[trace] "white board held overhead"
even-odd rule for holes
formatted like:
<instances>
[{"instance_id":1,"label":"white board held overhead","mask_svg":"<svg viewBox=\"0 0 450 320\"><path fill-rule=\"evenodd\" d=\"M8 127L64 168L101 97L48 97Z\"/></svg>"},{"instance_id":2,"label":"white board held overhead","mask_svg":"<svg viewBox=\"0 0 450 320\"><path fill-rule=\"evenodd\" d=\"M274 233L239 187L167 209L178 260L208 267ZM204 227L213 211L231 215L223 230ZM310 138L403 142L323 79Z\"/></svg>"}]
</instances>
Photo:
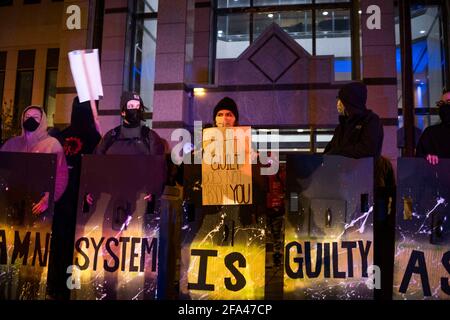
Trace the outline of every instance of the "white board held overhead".
<instances>
[{"instance_id":1,"label":"white board held overhead","mask_svg":"<svg viewBox=\"0 0 450 320\"><path fill-rule=\"evenodd\" d=\"M80 102L99 100L103 97L103 90L99 62L98 49L89 49L87 50L77 50L69 52L68 54L72 75Z\"/></svg>"}]
</instances>

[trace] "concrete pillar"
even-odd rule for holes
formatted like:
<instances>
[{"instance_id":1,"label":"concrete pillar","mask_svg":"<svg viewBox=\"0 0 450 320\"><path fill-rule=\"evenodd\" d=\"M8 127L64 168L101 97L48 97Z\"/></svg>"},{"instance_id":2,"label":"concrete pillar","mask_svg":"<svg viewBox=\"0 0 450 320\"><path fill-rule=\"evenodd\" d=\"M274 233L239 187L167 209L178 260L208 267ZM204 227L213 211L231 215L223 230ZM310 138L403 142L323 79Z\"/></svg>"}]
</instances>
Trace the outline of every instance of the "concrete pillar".
<instances>
[{"instance_id":1,"label":"concrete pillar","mask_svg":"<svg viewBox=\"0 0 450 320\"><path fill-rule=\"evenodd\" d=\"M187 127L190 123L190 116L188 91L185 85L192 80L193 40L194 16L194 4L193 0L159 1L157 33L155 82L155 90L153 112L153 127L161 137L165 139L170 143L170 135L174 128Z\"/></svg>"},{"instance_id":2,"label":"concrete pillar","mask_svg":"<svg viewBox=\"0 0 450 320\"><path fill-rule=\"evenodd\" d=\"M31 104L39 105L43 106L44 102L46 74L47 50L47 48L36 48L35 58L34 71L33 83L32 100Z\"/></svg>"},{"instance_id":3,"label":"concrete pillar","mask_svg":"<svg viewBox=\"0 0 450 320\"><path fill-rule=\"evenodd\" d=\"M397 120L398 116L397 103L396 66L394 5L394 1L370 0L361 0L362 51L363 69L362 73L364 81L368 84L368 107L378 114L384 123L384 140L382 154L395 162L397 155ZM381 10L381 29L368 30L367 21L371 14L367 14L367 8L372 5L377 5Z\"/></svg>"},{"instance_id":4,"label":"concrete pillar","mask_svg":"<svg viewBox=\"0 0 450 320\"><path fill-rule=\"evenodd\" d=\"M211 27L211 17L213 13L212 4L210 0L196 0L195 5L195 17L194 40L194 49L193 72L193 83L207 84L208 82L210 56L212 53L210 49Z\"/></svg>"},{"instance_id":5,"label":"concrete pillar","mask_svg":"<svg viewBox=\"0 0 450 320\"><path fill-rule=\"evenodd\" d=\"M105 1L105 5L101 55L101 69L104 98L100 101L99 108L99 113L102 130L104 134L109 130L120 124L120 99L124 86L124 77L129 71L124 68L125 62L125 51L127 48L126 40L127 24L128 0L117 0L115 1Z\"/></svg>"}]
</instances>

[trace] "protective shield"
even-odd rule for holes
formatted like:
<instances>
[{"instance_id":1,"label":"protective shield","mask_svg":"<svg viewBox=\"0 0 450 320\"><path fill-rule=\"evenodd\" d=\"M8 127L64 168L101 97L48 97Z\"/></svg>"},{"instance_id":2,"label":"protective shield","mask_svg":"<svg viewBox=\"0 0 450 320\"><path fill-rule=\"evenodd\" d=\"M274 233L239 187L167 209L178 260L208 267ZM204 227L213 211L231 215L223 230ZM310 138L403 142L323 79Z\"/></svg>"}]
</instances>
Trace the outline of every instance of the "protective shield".
<instances>
[{"instance_id":1,"label":"protective shield","mask_svg":"<svg viewBox=\"0 0 450 320\"><path fill-rule=\"evenodd\" d=\"M265 287L265 218L262 213L265 206L264 195L264 177L260 177L258 165L252 166L252 176L253 192L252 205L242 205L202 206L202 170L201 165L185 165L184 176L184 183L185 200L183 205L182 242L180 281L180 298L185 299L233 299L237 300L246 299L263 299Z\"/></svg>"},{"instance_id":2,"label":"protective shield","mask_svg":"<svg viewBox=\"0 0 450 320\"><path fill-rule=\"evenodd\" d=\"M99 299L117 300L146 299L155 299L158 271L159 215L155 210L155 202L162 193L165 181L166 169L164 156L139 156L109 155L107 156L84 156L83 160L79 194L73 268L69 270L67 284L72 289L72 299L82 300Z\"/></svg>"},{"instance_id":3,"label":"protective shield","mask_svg":"<svg viewBox=\"0 0 450 320\"><path fill-rule=\"evenodd\" d=\"M450 285L448 280L450 272L450 211L449 207L450 191L450 160L440 159L438 165L433 166L427 163L425 159L403 158L398 160L398 188L396 226L396 235L395 254L393 299L450 299Z\"/></svg>"},{"instance_id":4,"label":"protective shield","mask_svg":"<svg viewBox=\"0 0 450 320\"><path fill-rule=\"evenodd\" d=\"M53 213L53 203L56 167L56 155L50 154L16 153L0 152L0 300L12 299L27 300L44 300L46 293L47 273ZM48 209L42 213L37 215L32 213L33 206L41 200L48 193Z\"/></svg>"},{"instance_id":5,"label":"protective shield","mask_svg":"<svg viewBox=\"0 0 450 320\"><path fill-rule=\"evenodd\" d=\"M289 207L285 223L285 256L284 299L373 299L373 287L365 283L369 280L368 268L373 262L373 159L356 160L337 156L290 155L287 159L287 176Z\"/></svg>"}]
</instances>

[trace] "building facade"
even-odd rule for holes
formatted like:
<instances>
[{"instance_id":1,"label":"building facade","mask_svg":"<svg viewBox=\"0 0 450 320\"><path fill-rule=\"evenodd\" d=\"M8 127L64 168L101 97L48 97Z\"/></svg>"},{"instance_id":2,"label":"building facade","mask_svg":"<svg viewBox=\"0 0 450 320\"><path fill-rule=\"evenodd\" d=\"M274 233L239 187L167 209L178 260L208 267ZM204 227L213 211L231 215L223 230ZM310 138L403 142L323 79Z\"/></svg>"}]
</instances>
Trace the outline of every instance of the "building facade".
<instances>
[{"instance_id":1,"label":"building facade","mask_svg":"<svg viewBox=\"0 0 450 320\"><path fill-rule=\"evenodd\" d=\"M146 116L149 125L171 144L170 135L175 128L192 129L195 120L210 124L214 106L224 96L233 97L239 106L241 125L251 125L256 132L278 130L281 152L320 152L331 138L332 130L337 125L336 96L341 85L349 81L360 80L367 84L369 92L368 107L381 117L385 133L383 155L393 160L415 143L410 133L414 126L421 130L439 120L434 102L438 100L443 87L450 84L448 23L449 1L312 0L136 0L36 1L12 0L0 2L0 89L3 139L16 134L20 128L19 115L28 104L43 104L48 114L49 126L64 127L70 122L71 101L76 94L66 53L76 49L99 48L104 96L99 105L99 114L104 132L119 124L119 101L122 90L135 90L141 94L148 109Z\"/></svg>"}]
</instances>

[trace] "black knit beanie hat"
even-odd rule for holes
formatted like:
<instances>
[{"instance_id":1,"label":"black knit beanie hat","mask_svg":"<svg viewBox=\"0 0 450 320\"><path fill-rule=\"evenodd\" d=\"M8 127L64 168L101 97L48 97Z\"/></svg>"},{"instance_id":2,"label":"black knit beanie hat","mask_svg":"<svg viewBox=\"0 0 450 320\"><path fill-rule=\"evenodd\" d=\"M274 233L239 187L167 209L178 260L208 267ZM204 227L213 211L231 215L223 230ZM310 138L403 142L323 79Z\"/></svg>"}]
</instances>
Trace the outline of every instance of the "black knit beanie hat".
<instances>
[{"instance_id":1,"label":"black knit beanie hat","mask_svg":"<svg viewBox=\"0 0 450 320\"><path fill-rule=\"evenodd\" d=\"M239 114L237 106L234 100L228 97L224 98L218 102L214 109L213 116L213 122L215 122L215 120L217 113L221 110L228 110L232 112L236 119L236 123L239 119Z\"/></svg>"}]
</instances>

